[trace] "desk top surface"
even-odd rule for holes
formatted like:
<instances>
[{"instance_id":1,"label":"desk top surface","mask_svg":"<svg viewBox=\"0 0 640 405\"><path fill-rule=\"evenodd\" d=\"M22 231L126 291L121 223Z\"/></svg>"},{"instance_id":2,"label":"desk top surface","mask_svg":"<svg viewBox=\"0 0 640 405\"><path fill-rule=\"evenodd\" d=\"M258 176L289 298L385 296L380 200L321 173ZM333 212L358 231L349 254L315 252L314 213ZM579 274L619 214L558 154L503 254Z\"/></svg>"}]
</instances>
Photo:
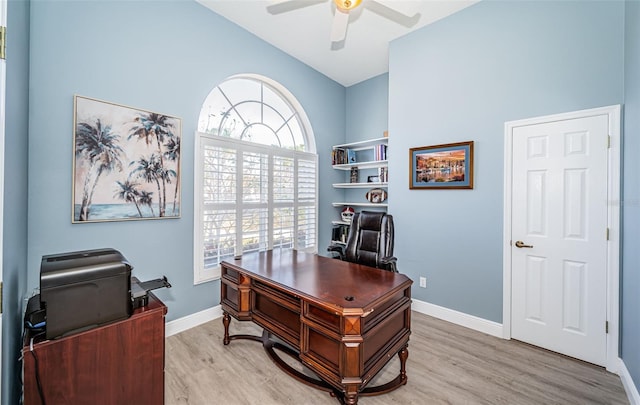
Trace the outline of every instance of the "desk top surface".
<instances>
[{"instance_id":1,"label":"desk top surface","mask_svg":"<svg viewBox=\"0 0 640 405\"><path fill-rule=\"evenodd\" d=\"M381 299L411 286L412 280L405 275L308 253L292 250L283 251L277 250L264 252L244 254L240 259L222 262L224 266L249 274L255 278L270 283L274 283L298 295L317 302L343 309L364 310L371 308Z\"/></svg>"}]
</instances>

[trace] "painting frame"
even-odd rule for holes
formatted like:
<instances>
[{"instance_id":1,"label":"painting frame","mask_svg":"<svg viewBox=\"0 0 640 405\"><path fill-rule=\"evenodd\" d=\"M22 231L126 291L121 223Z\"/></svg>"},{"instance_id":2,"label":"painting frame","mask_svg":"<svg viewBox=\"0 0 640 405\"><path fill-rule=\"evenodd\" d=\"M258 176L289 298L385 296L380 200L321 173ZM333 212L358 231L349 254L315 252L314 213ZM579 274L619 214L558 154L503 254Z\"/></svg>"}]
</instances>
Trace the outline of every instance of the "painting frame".
<instances>
[{"instance_id":1,"label":"painting frame","mask_svg":"<svg viewBox=\"0 0 640 405\"><path fill-rule=\"evenodd\" d=\"M409 189L473 189L474 183L473 169L474 163L474 141L469 141L420 147L409 148Z\"/></svg>"},{"instance_id":2,"label":"painting frame","mask_svg":"<svg viewBox=\"0 0 640 405\"><path fill-rule=\"evenodd\" d=\"M73 100L73 152L71 216L72 224L157 219L177 219L181 217L181 156L182 120L178 117L75 94Z\"/></svg>"}]
</instances>

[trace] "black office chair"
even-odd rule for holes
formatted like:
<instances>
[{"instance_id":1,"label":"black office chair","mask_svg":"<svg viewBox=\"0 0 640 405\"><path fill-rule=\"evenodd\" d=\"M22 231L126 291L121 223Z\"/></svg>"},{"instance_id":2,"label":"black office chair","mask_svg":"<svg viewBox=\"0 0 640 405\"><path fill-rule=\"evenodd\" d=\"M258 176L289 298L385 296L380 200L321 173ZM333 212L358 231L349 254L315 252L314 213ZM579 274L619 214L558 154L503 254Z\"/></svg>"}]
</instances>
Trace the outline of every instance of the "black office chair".
<instances>
[{"instance_id":1,"label":"black office chair","mask_svg":"<svg viewBox=\"0 0 640 405\"><path fill-rule=\"evenodd\" d=\"M342 260L366 265L393 272L398 272L396 264L397 258L393 257L394 239L394 228L392 215L381 212L362 211L353 216L347 239L346 246L334 245L329 246L328 250L338 254L338 258Z\"/></svg>"}]
</instances>

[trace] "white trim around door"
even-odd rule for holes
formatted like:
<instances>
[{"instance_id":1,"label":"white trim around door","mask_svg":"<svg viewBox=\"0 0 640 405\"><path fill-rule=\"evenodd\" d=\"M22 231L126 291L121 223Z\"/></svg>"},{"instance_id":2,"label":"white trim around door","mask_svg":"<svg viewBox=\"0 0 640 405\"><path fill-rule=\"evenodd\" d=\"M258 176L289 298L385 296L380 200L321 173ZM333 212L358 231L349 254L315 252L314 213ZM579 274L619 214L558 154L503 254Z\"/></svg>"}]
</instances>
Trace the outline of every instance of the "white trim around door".
<instances>
[{"instance_id":1,"label":"white trim around door","mask_svg":"<svg viewBox=\"0 0 640 405\"><path fill-rule=\"evenodd\" d=\"M0 287L3 282L3 255L2 251L3 241L3 216L4 210L3 206L4 196L4 163L5 127L6 101L6 59L0 59ZM7 0L0 0L0 26L6 28L7 24L7 12L8 4ZM2 337L3 319L2 311L0 311L0 347L3 347ZM2 350L0 350L0 381L2 376ZM6 48L6 30L2 46ZM3 297L2 288L0 288L0 301ZM2 388L0 385L0 399L2 396ZM1 302L0 307L4 308Z\"/></svg>"},{"instance_id":2,"label":"white trim around door","mask_svg":"<svg viewBox=\"0 0 640 405\"><path fill-rule=\"evenodd\" d=\"M619 370L618 344L619 334L619 286L620 204L621 125L621 105L610 106L507 122L505 123L504 176L503 267L503 336L506 340L511 338L512 283L511 266L512 262L511 251L512 205L512 178L513 158L512 153L514 129L522 126L539 124L602 115L608 115L610 143L608 161L607 219L608 223L609 237L607 249L607 284L606 288L607 298L606 306L608 326L607 342L606 369L616 374Z\"/></svg>"}]
</instances>

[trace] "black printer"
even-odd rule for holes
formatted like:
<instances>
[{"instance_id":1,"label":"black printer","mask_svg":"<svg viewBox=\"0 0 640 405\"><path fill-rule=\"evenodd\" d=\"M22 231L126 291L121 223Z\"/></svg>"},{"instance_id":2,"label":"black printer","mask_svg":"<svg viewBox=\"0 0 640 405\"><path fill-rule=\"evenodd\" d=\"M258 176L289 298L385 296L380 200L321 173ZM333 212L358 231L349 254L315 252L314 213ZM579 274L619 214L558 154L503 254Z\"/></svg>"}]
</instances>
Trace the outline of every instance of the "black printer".
<instances>
[{"instance_id":1,"label":"black printer","mask_svg":"<svg viewBox=\"0 0 640 405\"><path fill-rule=\"evenodd\" d=\"M148 292L158 288L172 288L166 277L143 282L131 276L132 266L120 252L111 248L105 248L42 256L40 275L40 292L29 299L25 313L24 326L34 335L46 334L46 339L53 339L79 332L130 317L135 309L148 305Z\"/></svg>"},{"instance_id":2,"label":"black printer","mask_svg":"<svg viewBox=\"0 0 640 405\"><path fill-rule=\"evenodd\" d=\"M40 305L46 316L46 338L51 339L114 321L127 318L132 315L131 284L131 273L132 267L123 255L115 249L107 248L43 256L41 264L40 279Z\"/></svg>"}]
</instances>

